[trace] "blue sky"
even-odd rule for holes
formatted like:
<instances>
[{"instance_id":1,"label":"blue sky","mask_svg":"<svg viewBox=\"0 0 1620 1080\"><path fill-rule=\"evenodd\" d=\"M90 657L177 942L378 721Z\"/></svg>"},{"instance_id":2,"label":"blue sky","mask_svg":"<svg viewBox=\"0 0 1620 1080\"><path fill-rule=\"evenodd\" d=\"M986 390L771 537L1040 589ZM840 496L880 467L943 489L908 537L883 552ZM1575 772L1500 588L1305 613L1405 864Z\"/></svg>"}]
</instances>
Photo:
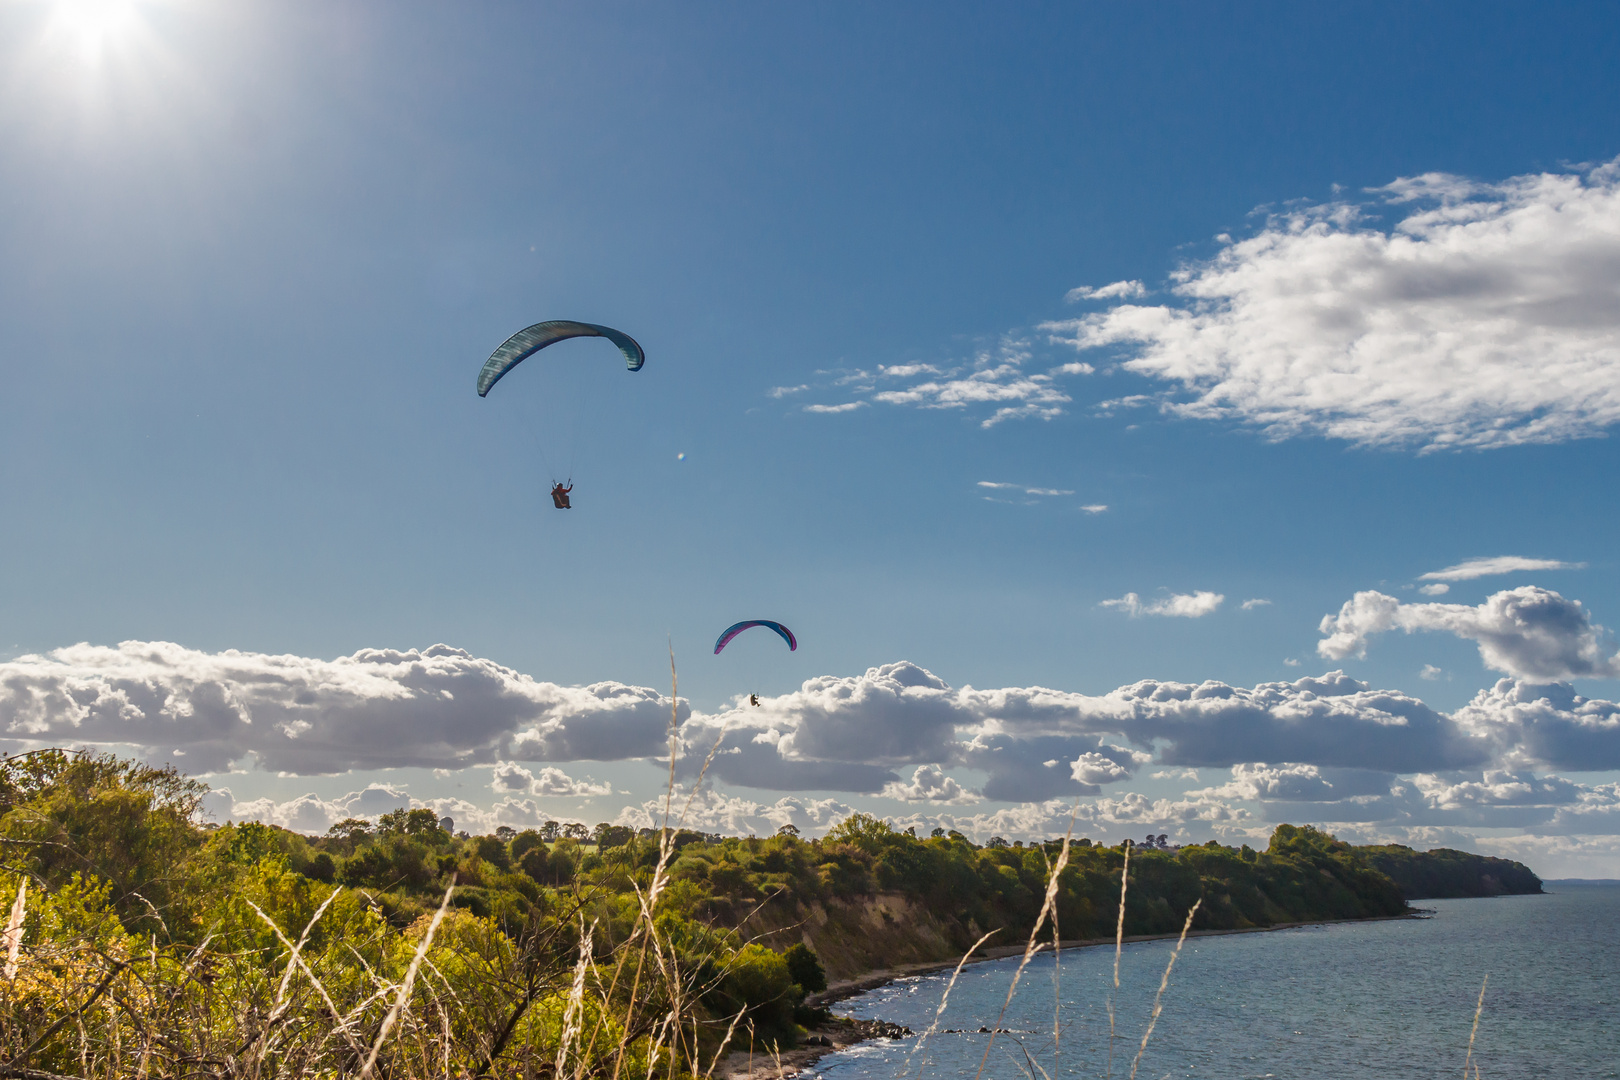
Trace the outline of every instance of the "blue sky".
<instances>
[{"instance_id":1,"label":"blue sky","mask_svg":"<svg viewBox=\"0 0 1620 1080\"><path fill-rule=\"evenodd\" d=\"M11 746L87 742L209 770L220 812L305 826L408 797L471 822L634 818L659 784L643 743L674 645L693 739L726 728L733 747L695 813L714 828L821 827L850 808L1012 836L1060 831L1076 798L1090 836L1242 837L1277 820L1319 821L1348 836L1499 850L1549 873L1620 875L1620 730L1611 627L1620 621L1611 497L1620 378L1617 17L1608 5L1038 6L287 5L23 0L0 15L0 687L0 734ZM1118 690L1141 682L1219 684L1261 697L1215 755L1167 718L1124 720ZM565 343L477 398L476 369L506 334L546 317L608 322L637 336L649 362L632 376L602 342ZM1466 750L1417 753L1394 743L1350 767L1339 735L1394 724L1375 695L1395 693ZM797 653L762 635L708 655L719 629L743 617L780 617L799 632ZM572 463L576 510L558 514L544 497L552 461ZM1301 707L1323 743L1278 741L1268 722ZM1256 690L1336 670L1365 688L1276 692ZM244 731L286 711L291 757ZM467 655L342 661L370 650L425 650L441 642ZM993 762L1038 750L1059 764L1026 775ZM561 737L585 716L616 738ZM1301 693L1345 707L1312 715ZM1072 697L1026 704L1037 686Z\"/></svg>"}]
</instances>

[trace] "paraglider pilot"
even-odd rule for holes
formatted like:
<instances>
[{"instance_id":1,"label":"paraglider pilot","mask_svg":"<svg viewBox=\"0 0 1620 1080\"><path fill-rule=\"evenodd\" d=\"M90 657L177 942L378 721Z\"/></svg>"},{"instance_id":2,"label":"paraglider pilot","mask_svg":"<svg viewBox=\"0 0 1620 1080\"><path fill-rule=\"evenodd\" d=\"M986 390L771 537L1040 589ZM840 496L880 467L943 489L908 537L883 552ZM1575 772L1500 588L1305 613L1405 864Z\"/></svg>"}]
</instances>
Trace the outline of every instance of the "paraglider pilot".
<instances>
[{"instance_id":1,"label":"paraglider pilot","mask_svg":"<svg viewBox=\"0 0 1620 1080\"><path fill-rule=\"evenodd\" d=\"M555 484L551 491L551 495L555 507L559 509L571 509L569 494L572 490L571 482L566 487L560 482Z\"/></svg>"},{"instance_id":2,"label":"paraglider pilot","mask_svg":"<svg viewBox=\"0 0 1620 1080\"><path fill-rule=\"evenodd\" d=\"M749 694L749 704L756 707L760 705L759 699L757 694Z\"/></svg>"}]
</instances>

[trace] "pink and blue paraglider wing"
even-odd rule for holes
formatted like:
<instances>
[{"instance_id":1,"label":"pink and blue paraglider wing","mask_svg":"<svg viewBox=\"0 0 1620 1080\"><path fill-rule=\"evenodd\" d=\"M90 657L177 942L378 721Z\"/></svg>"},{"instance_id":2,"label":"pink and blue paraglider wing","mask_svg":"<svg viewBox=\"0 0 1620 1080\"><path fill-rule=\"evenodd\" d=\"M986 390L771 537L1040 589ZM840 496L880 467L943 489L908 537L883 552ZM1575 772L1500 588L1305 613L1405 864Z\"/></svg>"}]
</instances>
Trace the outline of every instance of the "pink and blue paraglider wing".
<instances>
[{"instance_id":1,"label":"pink and blue paraglider wing","mask_svg":"<svg viewBox=\"0 0 1620 1080\"><path fill-rule=\"evenodd\" d=\"M717 656L731 640L744 631L754 627L764 627L773 630L786 641L791 651L797 650L796 639L791 630L780 623L767 620L750 620L737 623L726 629L716 641L714 652Z\"/></svg>"}]
</instances>

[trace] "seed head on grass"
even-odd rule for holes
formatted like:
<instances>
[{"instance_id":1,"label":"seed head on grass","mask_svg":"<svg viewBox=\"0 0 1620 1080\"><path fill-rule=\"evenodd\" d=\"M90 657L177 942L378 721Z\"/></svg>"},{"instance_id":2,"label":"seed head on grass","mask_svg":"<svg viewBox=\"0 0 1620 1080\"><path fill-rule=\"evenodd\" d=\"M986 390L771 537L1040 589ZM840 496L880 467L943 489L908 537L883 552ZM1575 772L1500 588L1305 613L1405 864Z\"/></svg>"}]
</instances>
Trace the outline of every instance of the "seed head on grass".
<instances>
[{"instance_id":1,"label":"seed head on grass","mask_svg":"<svg viewBox=\"0 0 1620 1080\"><path fill-rule=\"evenodd\" d=\"M1477 1078L1478 1072L1478 1065L1473 1063L1473 1051L1483 1007L1483 1003L1488 982L1489 974L1487 973L1484 978L1479 995L1470 1036L1464 1070L1464 1080L1467 1080L1470 1066L1472 1064Z\"/></svg>"},{"instance_id":2,"label":"seed head on grass","mask_svg":"<svg viewBox=\"0 0 1620 1080\"><path fill-rule=\"evenodd\" d=\"M1184 943L1194 917L1201 905L1201 898L1189 911L1179 938L1169 960L1156 995L1152 1013L1131 1069L1131 1080L1135 1080L1137 1070L1162 1009L1162 999L1172 971Z\"/></svg>"}]
</instances>

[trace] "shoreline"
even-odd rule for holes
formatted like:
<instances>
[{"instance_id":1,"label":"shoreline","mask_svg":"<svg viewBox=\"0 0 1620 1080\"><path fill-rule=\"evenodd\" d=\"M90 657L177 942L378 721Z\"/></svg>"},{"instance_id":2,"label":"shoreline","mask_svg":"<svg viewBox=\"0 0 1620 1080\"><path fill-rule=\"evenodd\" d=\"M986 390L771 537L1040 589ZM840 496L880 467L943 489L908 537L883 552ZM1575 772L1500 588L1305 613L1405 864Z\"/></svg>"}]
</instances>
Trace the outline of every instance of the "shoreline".
<instances>
[{"instance_id":1,"label":"shoreline","mask_svg":"<svg viewBox=\"0 0 1620 1080\"><path fill-rule=\"evenodd\" d=\"M833 1025L809 1033L827 1040L826 1044L798 1046L777 1056L736 1052L727 1056L716 1075L724 1080L763 1080L793 1076L813 1065L820 1058L885 1034L881 1029L893 1027L880 1021L863 1021L835 1016ZM894 968L873 970L855 978L831 984L827 989L807 997L804 1004L822 1008L901 979L955 968L959 960L904 964ZM1333 925L1420 919L1428 917L1424 910L1414 908L1400 915L1302 921L1258 927L1188 931L1187 938L1214 937ZM1006 945L987 948L967 959L963 967L1022 955L1025 946ZM1060 940L1058 951L1113 945L1116 938L1100 938ZM1120 944L1179 939L1179 932L1124 936ZM1052 950L1049 941L1038 945L1036 954ZM840 1040L839 1035L854 1035Z\"/></svg>"}]
</instances>

